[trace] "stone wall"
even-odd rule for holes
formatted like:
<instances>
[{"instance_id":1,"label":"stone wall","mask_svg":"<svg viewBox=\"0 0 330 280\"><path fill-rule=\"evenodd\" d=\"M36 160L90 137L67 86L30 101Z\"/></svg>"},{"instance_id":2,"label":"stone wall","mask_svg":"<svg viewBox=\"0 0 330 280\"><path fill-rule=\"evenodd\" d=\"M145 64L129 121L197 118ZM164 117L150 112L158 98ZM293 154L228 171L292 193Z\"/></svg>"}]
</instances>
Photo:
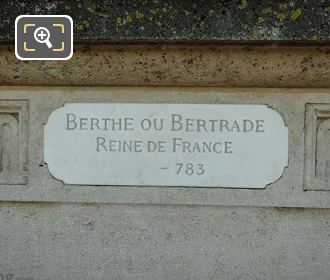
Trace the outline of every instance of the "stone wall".
<instances>
[{"instance_id":1,"label":"stone wall","mask_svg":"<svg viewBox=\"0 0 330 280\"><path fill-rule=\"evenodd\" d=\"M0 279L135 279L329 279L330 239L330 195L327 172L322 169L328 160L327 124L330 117L329 7L324 1L274 1L201 1L189 3L185 1L136 1L132 4L125 1L118 2L105 0L96 2L66 1L4 2L1 7L0 36L0 120L1 127L0 218ZM280 113L289 131L289 146L288 165L280 179L262 189L201 188L191 187L70 185L52 177L44 160L44 127L51 113L65 103L94 103L130 102L139 103L260 104L264 104ZM75 36L74 55L69 61L20 61L15 58L13 42L13 21L18 14L69 14L73 17Z\"/></svg>"}]
</instances>

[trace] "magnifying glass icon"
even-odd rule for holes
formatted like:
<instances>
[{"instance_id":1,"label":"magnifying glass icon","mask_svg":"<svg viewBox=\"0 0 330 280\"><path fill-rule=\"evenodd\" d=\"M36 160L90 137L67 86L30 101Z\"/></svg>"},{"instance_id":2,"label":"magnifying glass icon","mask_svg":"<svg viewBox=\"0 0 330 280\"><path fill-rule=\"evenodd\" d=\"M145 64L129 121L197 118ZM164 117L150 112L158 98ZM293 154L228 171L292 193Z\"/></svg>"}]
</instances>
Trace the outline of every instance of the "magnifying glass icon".
<instances>
[{"instance_id":1,"label":"magnifying glass icon","mask_svg":"<svg viewBox=\"0 0 330 280\"><path fill-rule=\"evenodd\" d=\"M49 39L50 37L50 33L48 29L44 27L38 27L34 32L34 39L39 43L44 43L46 44L48 48L52 48L52 45Z\"/></svg>"}]
</instances>

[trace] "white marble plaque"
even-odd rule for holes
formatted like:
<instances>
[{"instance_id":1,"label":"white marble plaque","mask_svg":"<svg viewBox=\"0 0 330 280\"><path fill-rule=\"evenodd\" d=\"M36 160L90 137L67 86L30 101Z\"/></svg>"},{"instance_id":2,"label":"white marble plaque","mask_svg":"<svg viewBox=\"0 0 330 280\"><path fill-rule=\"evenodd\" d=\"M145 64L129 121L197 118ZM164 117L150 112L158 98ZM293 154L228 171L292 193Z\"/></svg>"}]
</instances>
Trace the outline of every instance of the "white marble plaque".
<instances>
[{"instance_id":1,"label":"white marble plaque","mask_svg":"<svg viewBox=\"0 0 330 280\"><path fill-rule=\"evenodd\" d=\"M67 184L94 185L166 186L254 188L263 188L281 177L288 162L288 130L280 114L266 105L182 104L83 103L67 104L56 110L50 115L44 131L44 158L52 175Z\"/></svg>"}]
</instances>

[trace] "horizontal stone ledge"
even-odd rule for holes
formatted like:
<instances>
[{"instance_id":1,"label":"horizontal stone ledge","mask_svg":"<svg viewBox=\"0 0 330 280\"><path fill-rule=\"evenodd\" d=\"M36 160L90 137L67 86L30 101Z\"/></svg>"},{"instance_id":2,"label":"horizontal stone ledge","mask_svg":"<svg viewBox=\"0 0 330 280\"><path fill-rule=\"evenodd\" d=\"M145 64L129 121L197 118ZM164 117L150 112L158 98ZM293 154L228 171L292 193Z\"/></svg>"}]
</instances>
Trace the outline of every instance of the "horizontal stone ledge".
<instances>
[{"instance_id":1,"label":"horizontal stone ledge","mask_svg":"<svg viewBox=\"0 0 330 280\"><path fill-rule=\"evenodd\" d=\"M0 45L0 85L112 85L119 86L123 85L136 86L182 86L267 87L330 87L330 81L330 47L307 47L259 46L183 45L133 45L75 45L73 57L67 61L20 61L15 57L13 45Z\"/></svg>"},{"instance_id":2,"label":"horizontal stone ledge","mask_svg":"<svg viewBox=\"0 0 330 280\"><path fill-rule=\"evenodd\" d=\"M150 41L155 42L172 41L184 41L188 42L197 41L239 41L330 42L330 5L325 1L315 1L311 0L303 1L270 1L243 0L227 1L208 0L190 1L178 0L152 1L138 0L133 2L128 0L120 1L111 0L89 1L49 1L45 0L33 1L10 1L6 0L1 2L0 41L7 42L14 42L14 23L17 16L26 14L35 15L70 15L74 22L74 37L76 42L113 42Z\"/></svg>"}]
</instances>

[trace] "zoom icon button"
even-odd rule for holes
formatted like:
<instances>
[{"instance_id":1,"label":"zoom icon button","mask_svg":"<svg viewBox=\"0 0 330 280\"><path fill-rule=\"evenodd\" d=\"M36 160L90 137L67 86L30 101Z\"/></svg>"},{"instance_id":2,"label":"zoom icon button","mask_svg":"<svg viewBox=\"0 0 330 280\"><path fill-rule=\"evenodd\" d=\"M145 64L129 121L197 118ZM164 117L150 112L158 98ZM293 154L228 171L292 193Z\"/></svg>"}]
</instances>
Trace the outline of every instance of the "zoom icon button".
<instances>
[{"instance_id":1,"label":"zoom icon button","mask_svg":"<svg viewBox=\"0 0 330 280\"><path fill-rule=\"evenodd\" d=\"M71 58L73 53L73 22L70 16L64 15L56 15L52 16L48 15L21 15L16 18L15 25L15 53L17 58L21 60L67 60Z\"/></svg>"}]
</instances>

